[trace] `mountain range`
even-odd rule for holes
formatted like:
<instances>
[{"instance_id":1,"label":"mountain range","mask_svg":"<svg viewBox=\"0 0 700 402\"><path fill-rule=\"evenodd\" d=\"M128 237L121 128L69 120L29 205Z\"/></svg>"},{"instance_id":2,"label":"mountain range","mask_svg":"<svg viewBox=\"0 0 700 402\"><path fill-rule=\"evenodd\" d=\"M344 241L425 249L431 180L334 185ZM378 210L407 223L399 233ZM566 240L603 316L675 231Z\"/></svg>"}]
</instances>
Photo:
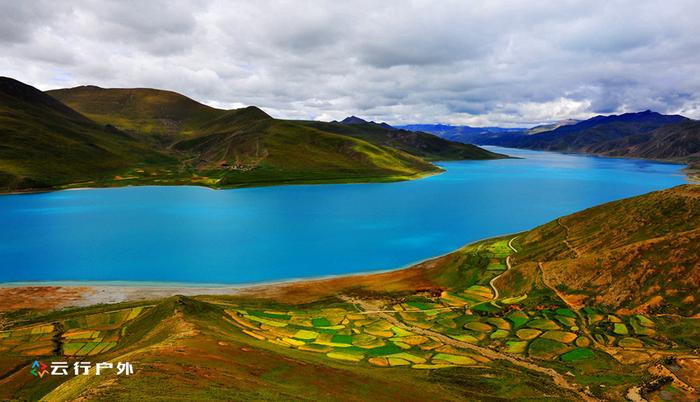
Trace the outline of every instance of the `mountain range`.
<instances>
[{"instance_id":1,"label":"mountain range","mask_svg":"<svg viewBox=\"0 0 700 402\"><path fill-rule=\"evenodd\" d=\"M700 168L700 122L678 115L665 115L647 110L641 112L595 117L581 121L569 119L552 124L536 126L530 129L513 129L477 128L466 126L420 125L403 126L428 131L444 138L468 143L571 153L580 153L619 157L628 157L686 163L692 168Z\"/></svg>"},{"instance_id":2,"label":"mountain range","mask_svg":"<svg viewBox=\"0 0 700 402\"><path fill-rule=\"evenodd\" d=\"M59 183L86 181L105 172L121 171L130 167L140 165L161 166L175 163L175 159L165 153L155 150L145 142L119 130L113 126L99 124L87 118L55 99L32 87L11 79L0 78L0 189L46 188Z\"/></svg>"},{"instance_id":3,"label":"mountain range","mask_svg":"<svg viewBox=\"0 0 700 402\"><path fill-rule=\"evenodd\" d=\"M521 128L482 127L473 127L465 125L461 126L457 126L441 124L412 124L408 125L400 125L395 127L412 131L418 131L430 133L452 141L467 143L477 143L484 139L495 137L497 138L504 134L515 133L519 134L527 131L527 129Z\"/></svg>"},{"instance_id":4,"label":"mountain range","mask_svg":"<svg viewBox=\"0 0 700 402\"><path fill-rule=\"evenodd\" d=\"M86 86L44 92L10 78L1 77L0 85L0 188L7 192L82 186L108 186L150 184L195 184L213 187L233 187L293 183L352 182L405 180L441 171L430 161L501 158L506 157L477 147L487 145L622 157L631 157L687 163L693 168L700 168L700 122L677 115L665 115L650 111L595 117L584 121L566 120L529 129L418 124L393 127L351 116L341 121L324 122L275 119L255 106L230 110L212 108L176 92L148 88L114 89Z\"/></svg>"},{"instance_id":5,"label":"mountain range","mask_svg":"<svg viewBox=\"0 0 700 402\"><path fill-rule=\"evenodd\" d=\"M688 121L685 117L677 115L664 115L647 110L642 112L634 113L627 113L619 115L599 116L573 124L561 126L549 131L533 135L506 136L486 141L494 145L502 145L532 149L538 149L565 152L581 152L592 153L604 143L635 135L652 131L673 124Z\"/></svg>"},{"instance_id":6,"label":"mountain range","mask_svg":"<svg viewBox=\"0 0 700 402\"><path fill-rule=\"evenodd\" d=\"M151 184L194 184L212 187L233 187L293 183L354 182L406 180L442 171L428 160L505 158L473 145L448 141L429 134L395 130L388 126L339 123L324 123L275 119L255 106L231 110L215 109L175 92L148 88L112 89L87 86L43 92L11 78L0 77L0 189L8 192L81 186L109 186Z\"/></svg>"}]
</instances>

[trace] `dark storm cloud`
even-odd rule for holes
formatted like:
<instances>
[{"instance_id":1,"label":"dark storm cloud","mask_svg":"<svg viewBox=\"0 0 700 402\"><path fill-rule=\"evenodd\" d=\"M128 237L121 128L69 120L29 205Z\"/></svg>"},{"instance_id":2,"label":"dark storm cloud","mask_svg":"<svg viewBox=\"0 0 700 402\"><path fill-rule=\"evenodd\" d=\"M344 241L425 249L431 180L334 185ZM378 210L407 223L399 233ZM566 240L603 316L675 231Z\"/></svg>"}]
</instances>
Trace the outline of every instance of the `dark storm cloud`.
<instances>
[{"instance_id":1,"label":"dark storm cloud","mask_svg":"<svg viewBox=\"0 0 700 402\"><path fill-rule=\"evenodd\" d=\"M352 114L393 123L418 122L446 122L477 125L530 125L569 117L584 118L597 113L613 113L648 109L700 118L700 29L695 19L700 13L700 4L694 1L434 1L343 2L299 1L32 1L0 0L0 72L45 89L86 84L114 87L144 86L172 89L212 105L229 108L255 103L278 117L336 119Z\"/></svg>"}]
</instances>

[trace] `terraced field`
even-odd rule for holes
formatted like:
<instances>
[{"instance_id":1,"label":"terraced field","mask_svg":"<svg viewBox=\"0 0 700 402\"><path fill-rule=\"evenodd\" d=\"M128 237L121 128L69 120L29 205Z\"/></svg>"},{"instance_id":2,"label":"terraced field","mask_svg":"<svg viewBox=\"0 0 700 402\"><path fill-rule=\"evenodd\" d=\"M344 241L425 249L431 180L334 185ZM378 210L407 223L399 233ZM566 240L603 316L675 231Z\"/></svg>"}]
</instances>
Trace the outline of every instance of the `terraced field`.
<instances>
[{"instance_id":1,"label":"terraced field","mask_svg":"<svg viewBox=\"0 0 700 402\"><path fill-rule=\"evenodd\" d=\"M141 313L150 307L144 306L122 309L106 312L57 320L54 322L18 327L11 330L0 331L0 352L39 357L44 356L55 356L78 357L92 356L107 352L115 348L128 327L129 322L137 318Z\"/></svg>"},{"instance_id":2,"label":"terraced field","mask_svg":"<svg viewBox=\"0 0 700 402\"><path fill-rule=\"evenodd\" d=\"M539 309L523 310L517 302L503 304L498 300L486 301L487 287L472 286L460 294L445 292L434 300L418 299L388 305L376 312L337 308L313 310L265 311L248 309L244 306L225 310L224 318L253 338L304 351L323 354L329 358L354 362L364 362L381 367L408 366L419 369L443 368L455 365L476 365L487 363L488 359L468 351L458 350L436 338L405 330L380 317L379 313L391 313L408 326L437 332L453 339L524 357L547 360L576 361L596 358L592 350L596 346L621 348L627 358L637 354L647 358L651 357L644 350L650 348L664 350L673 348L673 344L656 336L654 320L643 315L619 316L591 308L585 308L582 318L570 309L553 306Z\"/></svg>"},{"instance_id":3,"label":"terraced field","mask_svg":"<svg viewBox=\"0 0 700 402\"><path fill-rule=\"evenodd\" d=\"M363 361L376 366L384 367L407 366L420 369L442 368L457 365L473 365L490 361L480 356L455 350L433 337L428 337L407 331L373 315L337 308L312 311L287 311L283 312L259 311L238 309L225 311L228 318L245 333L254 338L271 342L278 345L315 353L320 353L331 359L355 362ZM394 305L395 311L402 315L413 316L410 321L420 321L427 328L438 322L444 325L456 328L457 324L451 320L459 315L450 312L440 313L432 309L433 305L426 303L414 302ZM418 304L423 308L415 308L414 304Z\"/></svg>"}]
</instances>

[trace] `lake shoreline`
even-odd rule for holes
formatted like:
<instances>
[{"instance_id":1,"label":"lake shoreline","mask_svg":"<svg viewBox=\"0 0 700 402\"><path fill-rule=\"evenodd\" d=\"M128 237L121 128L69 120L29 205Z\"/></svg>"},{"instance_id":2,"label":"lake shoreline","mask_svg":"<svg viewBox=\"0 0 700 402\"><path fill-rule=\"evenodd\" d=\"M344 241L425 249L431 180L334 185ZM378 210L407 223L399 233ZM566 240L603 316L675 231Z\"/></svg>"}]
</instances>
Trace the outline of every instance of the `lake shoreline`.
<instances>
[{"instance_id":1,"label":"lake shoreline","mask_svg":"<svg viewBox=\"0 0 700 402\"><path fill-rule=\"evenodd\" d=\"M111 192L92 192L67 189L60 195L44 195L28 198L1 198L3 215L11 225L3 233L6 247L1 251L15 267L0 279L0 287L85 287L161 289L197 289L233 292L253 287L371 275L399 270L452 252L465 244L532 228L548 220L620 198L641 194L684 183L678 167L643 163L603 163L603 159L565 157L552 153L536 151L517 155L524 158L483 163L443 162L433 179L373 186L293 186L220 193L201 192L192 186L155 186ZM534 209L529 203L541 199L551 200ZM556 199L552 198L562 188L569 189ZM280 249L271 256L269 248L274 245ZM541 184L549 186L543 194Z\"/></svg>"},{"instance_id":2,"label":"lake shoreline","mask_svg":"<svg viewBox=\"0 0 700 402\"><path fill-rule=\"evenodd\" d=\"M255 294L274 294L282 291L286 288L312 286L328 282L338 281L343 282L366 278L379 277L383 275L400 275L404 272L419 269L454 253L466 247L480 243L518 235L524 232L515 232L481 239L467 243L457 249L396 268L353 273L269 281L240 284L224 284L185 282L150 282L128 281L38 281L4 282L0 283L0 299L7 299L9 294L18 299L14 304L21 303L20 299L33 300L25 296L36 294L55 299L54 308L83 307L99 304L109 304L141 300L158 299L177 295L188 296L210 296L235 295L248 296ZM0 304L0 312L9 308Z\"/></svg>"},{"instance_id":3,"label":"lake shoreline","mask_svg":"<svg viewBox=\"0 0 700 402\"><path fill-rule=\"evenodd\" d=\"M470 161L481 162L485 159L467 159L465 160L445 160L429 161L439 170L418 173L407 176L382 176L362 178L348 178L289 181L276 181L252 183L244 183L225 186L212 186L195 182L178 184L158 184L152 183L119 185L115 182L102 186L91 186L69 187L79 183L71 183L58 187L6 191L0 188L0 196L9 195L24 195L48 193L64 191L71 191L136 187L198 187L216 191L249 188L256 188L280 186L351 184L392 183L422 179L446 173L445 169L436 164L441 162ZM685 166L681 171L688 181L696 183L700 182L700 169L690 167L689 163L676 160L643 158L630 156L616 156L594 153L589 153L554 151L524 148L509 148L514 150L525 151L543 152L566 155L593 157L598 157L608 159L637 160L662 164ZM506 157L485 160L523 159L520 157L491 151ZM491 148L510 149L494 145L478 145L487 150Z\"/></svg>"},{"instance_id":4,"label":"lake shoreline","mask_svg":"<svg viewBox=\"0 0 700 402\"><path fill-rule=\"evenodd\" d=\"M500 239L506 237L518 235L524 232L508 233L481 239L469 242L458 248L438 255L429 257L394 268L356 272L352 273L323 275L303 278L296 278L244 283L232 283L178 282L156 281L132 281L124 280L104 281L76 280L54 281L32 281L0 282L0 288L44 287L123 287L169 289L246 289L263 286L272 286L311 281L317 281L358 276L376 275L404 270L451 254L463 248L482 242Z\"/></svg>"},{"instance_id":5,"label":"lake shoreline","mask_svg":"<svg viewBox=\"0 0 700 402\"><path fill-rule=\"evenodd\" d=\"M310 180L288 181L276 181L252 183L244 183L225 186L212 186L195 182L178 184L158 184L154 183L134 184L125 183L119 186L117 182L102 186L89 186L69 187L78 183L70 183L59 187L16 190L10 191L0 190L0 196L11 195L26 195L50 193L65 191L78 191L108 189L118 189L132 187L194 187L208 189L213 191L284 186L324 185L355 184L393 183L418 180L442 174L447 171L436 164L437 169L432 171L418 173L406 176L381 176L361 178L347 178ZM436 163L449 161L432 161ZM513 159L517 158L508 157Z\"/></svg>"}]
</instances>

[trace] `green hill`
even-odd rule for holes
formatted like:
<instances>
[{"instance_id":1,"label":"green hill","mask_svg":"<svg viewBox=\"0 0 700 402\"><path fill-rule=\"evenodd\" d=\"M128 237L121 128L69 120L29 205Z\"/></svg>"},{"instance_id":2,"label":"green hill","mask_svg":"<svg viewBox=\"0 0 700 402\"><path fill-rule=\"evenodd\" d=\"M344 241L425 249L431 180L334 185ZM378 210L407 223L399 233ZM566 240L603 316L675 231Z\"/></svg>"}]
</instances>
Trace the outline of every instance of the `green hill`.
<instances>
[{"instance_id":1,"label":"green hill","mask_svg":"<svg viewBox=\"0 0 700 402\"><path fill-rule=\"evenodd\" d=\"M255 106L237 110L222 110L209 107L175 92L145 88L123 89L106 89L93 86L82 86L74 88L46 91L52 96L78 111L98 122L113 125L121 129L153 134L174 136L173 141L177 141L185 137L197 137L245 131L251 133L257 121L273 119ZM308 134L324 132L357 138L379 146L391 147L428 160L494 159L505 157L474 146L445 140L431 134L396 129L385 124L375 124L357 118L354 124L316 122L312 121L291 121L278 127L294 127L297 132L305 127L311 128ZM227 153L228 142L215 152ZM213 155L208 151L205 160ZM176 147L182 149L183 143Z\"/></svg>"},{"instance_id":2,"label":"green hill","mask_svg":"<svg viewBox=\"0 0 700 402\"><path fill-rule=\"evenodd\" d=\"M226 111L204 105L178 93L170 91L145 88L121 89L107 89L94 86L82 86L74 88L51 90L46 93L93 120L102 124L111 124L123 130L132 131L144 134L163 134L170 135L181 134L185 135L190 134L202 124L225 115Z\"/></svg>"},{"instance_id":3,"label":"green hill","mask_svg":"<svg viewBox=\"0 0 700 402\"><path fill-rule=\"evenodd\" d=\"M488 159L505 157L471 145L450 142L429 134L409 132L372 124L352 126L331 123L276 120L255 106L233 110L220 110L209 107L174 92L151 89L105 89L92 86L50 91L48 93L95 120L114 125L122 129L165 135L165 144L172 149L189 156L187 160L206 180L219 186L243 186L282 183L307 183L361 181L384 181L410 178L441 171L425 160Z\"/></svg>"},{"instance_id":4,"label":"green hill","mask_svg":"<svg viewBox=\"0 0 700 402\"><path fill-rule=\"evenodd\" d=\"M174 162L170 157L142 142L110 126L99 125L35 88L10 78L0 77L0 189L48 188L63 184L108 177L129 167L144 165L157 166Z\"/></svg>"},{"instance_id":5,"label":"green hill","mask_svg":"<svg viewBox=\"0 0 700 402\"><path fill-rule=\"evenodd\" d=\"M0 87L0 134L0 187L3 191L60 188L82 186L163 185L194 184L220 188L295 183L332 183L406 180L442 171L426 160L449 159L483 159L504 157L473 146L449 142L427 134L419 134L358 126L347 129L333 124L277 120L256 107L228 110L215 109L174 92L144 88L130 89L107 89L89 86L43 92L9 78L3 78Z\"/></svg>"},{"instance_id":6,"label":"green hill","mask_svg":"<svg viewBox=\"0 0 700 402\"><path fill-rule=\"evenodd\" d=\"M386 124L379 124L365 121L355 117L350 123L336 122L331 123L311 121L302 122L303 124L317 129L362 139L377 144L392 147L429 160L498 159L506 156L491 152L471 144L450 141L429 133L411 131L394 128Z\"/></svg>"},{"instance_id":7,"label":"green hill","mask_svg":"<svg viewBox=\"0 0 700 402\"><path fill-rule=\"evenodd\" d=\"M206 172L220 170L220 186L239 186L273 184L288 182L301 183L398 180L441 171L437 167L415 156L392 148L380 146L358 139L314 129L293 121L285 121L268 118L259 119L260 114L255 107L230 115L232 121L240 117L242 121L234 124L210 124L199 136L179 141L173 145L174 149L197 155L196 164L199 169ZM242 118L239 114L247 114L249 118Z\"/></svg>"}]
</instances>

